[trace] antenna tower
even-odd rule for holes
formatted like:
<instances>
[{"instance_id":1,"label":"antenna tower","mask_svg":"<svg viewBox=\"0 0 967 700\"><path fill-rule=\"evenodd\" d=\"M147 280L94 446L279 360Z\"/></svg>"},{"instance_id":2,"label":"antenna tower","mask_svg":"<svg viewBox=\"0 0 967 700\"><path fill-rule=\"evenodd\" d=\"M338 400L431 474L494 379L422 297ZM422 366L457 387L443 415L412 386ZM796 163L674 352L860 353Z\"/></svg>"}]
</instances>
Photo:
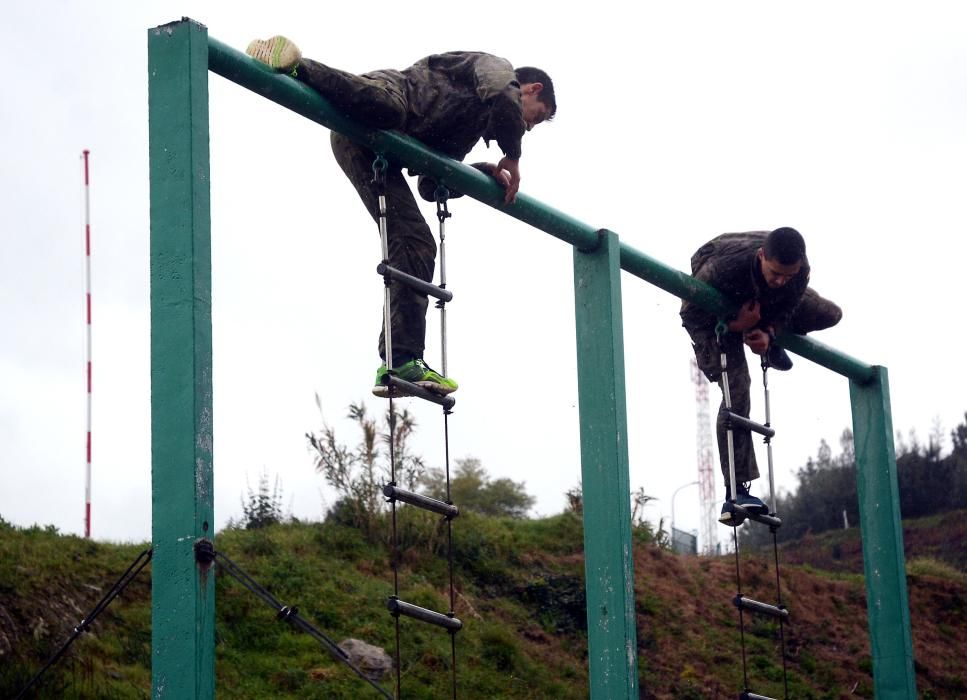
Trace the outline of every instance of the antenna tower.
<instances>
[{"instance_id":1,"label":"antenna tower","mask_svg":"<svg viewBox=\"0 0 967 700\"><path fill-rule=\"evenodd\" d=\"M716 554L716 539L715 530L717 501L715 495L713 438L710 421L708 380L699 369L694 358L690 361L692 378L695 387L696 409L696 449L701 515L701 552L706 555Z\"/></svg>"}]
</instances>

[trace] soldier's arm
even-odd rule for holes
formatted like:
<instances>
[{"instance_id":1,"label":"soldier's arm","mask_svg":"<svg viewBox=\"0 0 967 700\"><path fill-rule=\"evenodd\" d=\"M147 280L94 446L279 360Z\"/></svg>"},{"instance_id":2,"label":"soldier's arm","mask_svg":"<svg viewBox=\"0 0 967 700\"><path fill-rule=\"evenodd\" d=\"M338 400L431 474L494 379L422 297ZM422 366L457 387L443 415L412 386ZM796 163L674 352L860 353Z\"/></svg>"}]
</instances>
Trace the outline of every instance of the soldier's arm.
<instances>
[{"instance_id":1,"label":"soldier's arm","mask_svg":"<svg viewBox=\"0 0 967 700\"><path fill-rule=\"evenodd\" d=\"M718 320L715 315L707 311L690 301L683 300L680 315L682 319L683 325L692 337L705 336L713 332ZM694 272L693 277L714 286L717 275L717 269L714 259L709 259L699 269Z\"/></svg>"},{"instance_id":2,"label":"soldier's arm","mask_svg":"<svg viewBox=\"0 0 967 700\"><path fill-rule=\"evenodd\" d=\"M716 315L706 311L690 301L683 301L680 315L683 321L683 325L693 338L699 335L706 337L709 333L713 333L718 322ZM759 302L754 299L748 299L743 302L736 313L727 319L729 332L743 333L756 327L761 319L761 310ZM692 276L720 290L724 285L723 273L715 258L709 258Z\"/></svg>"},{"instance_id":3,"label":"soldier's arm","mask_svg":"<svg viewBox=\"0 0 967 700\"><path fill-rule=\"evenodd\" d=\"M520 87L512 65L505 59L482 53L474 62L474 72L477 94L484 103L490 105L490 130L507 159L518 161L521 156L521 139L526 130L520 98Z\"/></svg>"}]
</instances>

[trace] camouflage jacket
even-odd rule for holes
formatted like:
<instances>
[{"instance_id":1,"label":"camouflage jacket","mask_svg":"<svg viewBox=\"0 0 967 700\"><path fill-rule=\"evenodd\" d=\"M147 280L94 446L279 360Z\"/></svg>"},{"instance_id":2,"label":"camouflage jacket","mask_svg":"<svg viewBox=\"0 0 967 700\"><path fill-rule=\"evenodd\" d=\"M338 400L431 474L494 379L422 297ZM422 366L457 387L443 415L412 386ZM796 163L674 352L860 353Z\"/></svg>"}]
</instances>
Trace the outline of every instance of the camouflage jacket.
<instances>
[{"instance_id":1,"label":"camouflage jacket","mask_svg":"<svg viewBox=\"0 0 967 700\"><path fill-rule=\"evenodd\" d=\"M366 76L387 80L399 86L406 98L407 116L402 132L457 160L463 160L479 139L496 140L503 153L514 160L521 156L521 139L526 130L521 107L520 88L512 65L505 59L479 52L449 52L425 57L404 71L384 70L369 72Z\"/></svg>"},{"instance_id":2,"label":"camouflage jacket","mask_svg":"<svg viewBox=\"0 0 967 700\"><path fill-rule=\"evenodd\" d=\"M798 275L780 288L772 289L766 284L756 261L756 252L764 243L769 231L722 234L702 246L691 258L691 269L693 277L708 283L737 305L753 299L760 303L761 326L781 326L787 322L808 285L810 272L808 259L804 259L802 267ZM683 301L680 313L684 326L694 341L705 340L712 335L718 318L689 301Z\"/></svg>"}]
</instances>

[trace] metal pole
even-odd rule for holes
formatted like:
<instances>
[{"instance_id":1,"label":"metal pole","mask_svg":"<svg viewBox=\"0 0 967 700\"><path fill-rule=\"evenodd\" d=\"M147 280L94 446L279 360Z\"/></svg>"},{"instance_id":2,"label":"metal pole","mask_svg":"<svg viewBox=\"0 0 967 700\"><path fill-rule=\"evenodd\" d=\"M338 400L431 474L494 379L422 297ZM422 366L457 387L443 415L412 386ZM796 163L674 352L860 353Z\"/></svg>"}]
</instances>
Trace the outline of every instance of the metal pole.
<instances>
[{"instance_id":1,"label":"metal pole","mask_svg":"<svg viewBox=\"0 0 967 700\"><path fill-rule=\"evenodd\" d=\"M737 498L734 451L733 429L729 426L726 432L727 444L727 453L729 464L729 481L730 487L729 500L734 504ZM727 370L727 357L724 348L720 349L721 383L724 403L726 410L731 411L731 401Z\"/></svg>"},{"instance_id":2,"label":"metal pole","mask_svg":"<svg viewBox=\"0 0 967 700\"><path fill-rule=\"evenodd\" d=\"M91 535L91 493L92 471L92 305L91 282L91 244L89 150L83 149L84 175L85 237L85 295L86 317L86 340L85 344L86 376L87 391L86 396L86 447L84 536L89 539Z\"/></svg>"},{"instance_id":3,"label":"metal pole","mask_svg":"<svg viewBox=\"0 0 967 700\"><path fill-rule=\"evenodd\" d=\"M390 265L388 240L386 199L385 192L385 180L388 163L380 153L373 164L374 180L377 184L378 194L378 216L382 258L384 264ZM392 343L391 310L391 283L389 277L384 277L384 355L387 369L393 369L394 363Z\"/></svg>"},{"instance_id":4,"label":"metal pole","mask_svg":"<svg viewBox=\"0 0 967 700\"><path fill-rule=\"evenodd\" d=\"M771 436L766 436L765 441L767 448L768 470L770 494L770 513L776 516L776 503L773 453ZM771 413L770 394L768 384L768 364L764 355L761 364L762 370L764 393L765 417L765 427L771 427Z\"/></svg>"},{"instance_id":5,"label":"metal pole","mask_svg":"<svg viewBox=\"0 0 967 700\"><path fill-rule=\"evenodd\" d=\"M440 288L445 290L447 285L446 266L446 248L445 244L446 230L446 219L451 216L447 208L447 201L449 194L445 187L439 186L435 195L437 206L437 213L439 225ZM446 301L439 299L436 306L440 309L441 331L441 370L444 377L448 376L447 357Z\"/></svg>"}]
</instances>

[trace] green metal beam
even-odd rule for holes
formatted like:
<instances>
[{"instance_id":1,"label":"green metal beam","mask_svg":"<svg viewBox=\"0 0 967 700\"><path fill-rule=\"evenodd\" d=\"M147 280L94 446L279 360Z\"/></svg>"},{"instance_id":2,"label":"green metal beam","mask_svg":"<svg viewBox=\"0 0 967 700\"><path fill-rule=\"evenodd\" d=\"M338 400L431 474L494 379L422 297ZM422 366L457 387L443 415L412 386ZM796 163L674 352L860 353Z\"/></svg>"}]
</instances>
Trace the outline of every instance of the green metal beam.
<instances>
[{"instance_id":1,"label":"green metal beam","mask_svg":"<svg viewBox=\"0 0 967 700\"><path fill-rule=\"evenodd\" d=\"M600 244L592 250L574 249L574 276L581 447L585 560L590 681L591 699L638 699L637 651L627 424L618 236L612 232L600 231Z\"/></svg>"},{"instance_id":2,"label":"green metal beam","mask_svg":"<svg viewBox=\"0 0 967 700\"><path fill-rule=\"evenodd\" d=\"M208 44L206 28L188 20L148 30L149 92L152 465L152 673L153 697L186 700L214 698L214 571L196 563L194 542L213 536L211 282L208 102Z\"/></svg>"},{"instance_id":3,"label":"green metal beam","mask_svg":"<svg viewBox=\"0 0 967 700\"><path fill-rule=\"evenodd\" d=\"M831 347L811 337L782 332L776 337L780 345L795 353L807 358L820 365L851 380L862 384L876 381L876 368Z\"/></svg>"},{"instance_id":4,"label":"green metal beam","mask_svg":"<svg viewBox=\"0 0 967 700\"><path fill-rule=\"evenodd\" d=\"M523 193L518 194L515 204L504 204L504 191L494 180L475 169L434 152L416 140L396 132L368 129L349 120L331 105L329 101L301 82L272 70L244 54L210 37L209 42L209 58L212 71L309 119L352 138L375 151L390 155L413 170L434 177L455 191L461 192L579 248L593 248L597 243L597 228L573 218ZM710 311L721 315L735 310L735 306L713 287L622 243L620 252L621 268L681 298L689 300ZM780 343L796 353L849 378L867 382L872 376L871 367L808 338L798 336L790 339L780 337Z\"/></svg>"},{"instance_id":5,"label":"green metal beam","mask_svg":"<svg viewBox=\"0 0 967 700\"><path fill-rule=\"evenodd\" d=\"M887 368L875 367L875 380L867 383L850 382L859 508L867 598L868 620L873 664L875 697L884 700L917 698L916 692L899 497Z\"/></svg>"}]
</instances>

